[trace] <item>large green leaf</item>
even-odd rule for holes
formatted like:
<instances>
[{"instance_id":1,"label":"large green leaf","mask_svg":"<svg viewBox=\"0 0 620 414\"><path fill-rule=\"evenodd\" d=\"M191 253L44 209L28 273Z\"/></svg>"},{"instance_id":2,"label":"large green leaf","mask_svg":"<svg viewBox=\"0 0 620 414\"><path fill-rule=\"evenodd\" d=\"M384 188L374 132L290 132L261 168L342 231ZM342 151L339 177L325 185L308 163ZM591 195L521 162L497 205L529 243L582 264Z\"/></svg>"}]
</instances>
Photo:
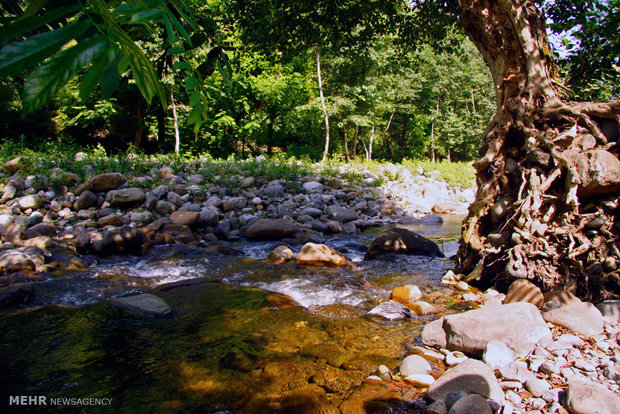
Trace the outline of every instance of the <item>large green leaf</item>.
<instances>
[{"instance_id":1,"label":"large green leaf","mask_svg":"<svg viewBox=\"0 0 620 414\"><path fill-rule=\"evenodd\" d=\"M115 62L119 52L106 40L106 50L97 58L93 62L90 68L82 80L79 88L80 98L85 101L92 92L97 84L101 81L107 69Z\"/></svg>"},{"instance_id":2,"label":"large green leaf","mask_svg":"<svg viewBox=\"0 0 620 414\"><path fill-rule=\"evenodd\" d=\"M21 73L40 63L57 52L67 43L71 40L79 37L92 27L92 22L88 20L72 23L59 29L42 33L19 42L10 44L0 49L0 76L9 76Z\"/></svg>"},{"instance_id":3,"label":"large green leaf","mask_svg":"<svg viewBox=\"0 0 620 414\"><path fill-rule=\"evenodd\" d=\"M86 66L109 48L109 44L104 36L98 35L80 42L76 45L65 50L34 70L24 85L23 106L24 113L29 113L43 106L72 78Z\"/></svg>"},{"instance_id":4,"label":"large green leaf","mask_svg":"<svg viewBox=\"0 0 620 414\"><path fill-rule=\"evenodd\" d=\"M20 18L19 20L0 28L0 44L3 44L7 42L11 39L16 39L51 22L56 22L61 18L82 9L82 6L78 5L73 5L75 6L58 8L39 16L35 16L24 18Z\"/></svg>"},{"instance_id":5,"label":"large green leaf","mask_svg":"<svg viewBox=\"0 0 620 414\"><path fill-rule=\"evenodd\" d=\"M163 15L163 11L160 9L151 9L149 10L143 10L139 12L134 14L131 18L130 22L135 24L151 22L151 21L159 19Z\"/></svg>"}]
</instances>

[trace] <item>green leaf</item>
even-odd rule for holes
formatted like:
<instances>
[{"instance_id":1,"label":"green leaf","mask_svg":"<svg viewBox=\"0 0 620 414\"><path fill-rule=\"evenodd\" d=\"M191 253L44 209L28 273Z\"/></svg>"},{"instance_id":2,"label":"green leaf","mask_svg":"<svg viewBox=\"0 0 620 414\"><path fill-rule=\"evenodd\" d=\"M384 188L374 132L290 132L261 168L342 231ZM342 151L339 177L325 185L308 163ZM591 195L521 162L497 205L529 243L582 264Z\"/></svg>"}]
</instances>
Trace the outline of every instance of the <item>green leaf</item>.
<instances>
[{"instance_id":1,"label":"green leaf","mask_svg":"<svg viewBox=\"0 0 620 414\"><path fill-rule=\"evenodd\" d=\"M120 65L120 60L125 58L123 54L118 53L114 62L113 62L107 67L102 75L101 80L102 97L106 99L110 98L115 90L117 89L120 83L121 77L118 69Z\"/></svg>"},{"instance_id":2,"label":"green leaf","mask_svg":"<svg viewBox=\"0 0 620 414\"><path fill-rule=\"evenodd\" d=\"M67 49L55 56L49 61L34 70L24 85L23 106L23 110L26 114L40 108L48 102L69 80L106 50L107 40L104 36L97 35L79 43L76 45Z\"/></svg>"},{"instance_id":3,"label":"green leaf","mask_svg":"<svg viewBox=\"0 0 620 414\"><path fill-rule=\"evenodd\" d=\"M201 94L199 90L193 92L190 98L189 104L192 108L193 107L197 106L200 102L201 98Z\"/></svg>"},{"instance_id":4,"label":"green leaf","mask_svg":"<svg viewBox=\"0 0 620 414\"><path fill-rule=\"evenodd\" d=\"M190 46L192 45L190 37L188 33L185 29L182 24L172 13L168 8L165 8L166 14L166 15L170 20L175 28L177 32Z\"/></svg>"},{"instance_id":5,"label":"green leaf","mask_svg":"<svg viewBox=\"0 0 620 414\"><path fill-rule=\"evenodd\" d=\"M164 14L163 18L163 22L166 34L167 42L170 44L174 43L174 42L176 38L176 33L175 33L171 22L168 16Z\"/></svg>"},{"instance_id":6,"label":"green leaf","mask_svg":"<svg viewBox=\"0 0 620 414\"><path fill-rule=\"evenodd\" d=\"M192 68L192 67L188 62L184 61L178 61L173 64L173 69L178 70L182 70L186 69L187 70L191 70Z\"/></svg>"},{"instance_id":7,"label":"green leaf","mask_svg":"<svg viewBox=\"0 0 620 414\"><path fill-rule=\"evenodd\" d=\"M192 90L196 87L198 83L198 79L194 76L189 76L185 81L185 87L188 92Z\"/></svg>"},{"instance_id":8,"label":"green leaf","mask_svg":"<svg viewBox=\"0 0 620 414\"><path fill-rule=\"evenodd\" d=\"M54 22L67 15L75 12L81 9L81 6L75 5L76 6L55 9L40 16L34 16L25 18L21 18L14 22L15 23L8 24L0 28L0 44L5 44L11 39L16 39L51 22Z\"/></svg>"},{"instance_id":9,"label":"green leaf","mask_svg":"<svg viewBox=\"0 0 620 414\"><path fill-rule=\"evenodd\" d=\"M49 1L50 0L32 0L26 9L23 13L16 21L19 21L26 18L34 16L37 12L41 10Z\"/></svg>"},{"instance_id":10,"label":"green leaf","mask_svg":"<svg viewBox=\"0 0 620 414\"><path fill-rule=\"evenodd\" d=\"M68 25L56 30L45 32L31 37L25 40L15 43L10 44L0 49L0 76L9 76L24 72L60 50L63 46L71 40L77 38L86 32L93 24L89 21L80 21Z\"/></svg>"},{"instance_id":11,"label":"green leaf","mask_svg":"<svg viewBox=\"0 0 620 414\"><path fill-rule=\"evenodd\" d=\"M136 24L142 23L146 23L159 18L163 15L163 11L160 9L153 9L149 10L144 10L134 14L129 22Z\"/></svg>"},{"instance_id":12,"label":"green leaf","mask_svg":"<svg viewBox=\"0 0 620 414\"><path fill-rule=\"evenodd\" d=\"M98 58L94 60L92 65L84 77L80 84L79 90L80 98L85 101L95 88L96 84L100 82L105 72L112 64L117 59L118 51L113 48L106 39L106 49Z\"/></svg>"},{"instance_id":13,"label":"green leaf","mask_svg":"<svg viewBox=\"0 0 620 414\"><path fill-rule=\"evenodd\" d=\"M176 46L169 48L166 54L170 56L173 55L182 54L186 51L183 48Z\"/></svg>"}]
</instances>

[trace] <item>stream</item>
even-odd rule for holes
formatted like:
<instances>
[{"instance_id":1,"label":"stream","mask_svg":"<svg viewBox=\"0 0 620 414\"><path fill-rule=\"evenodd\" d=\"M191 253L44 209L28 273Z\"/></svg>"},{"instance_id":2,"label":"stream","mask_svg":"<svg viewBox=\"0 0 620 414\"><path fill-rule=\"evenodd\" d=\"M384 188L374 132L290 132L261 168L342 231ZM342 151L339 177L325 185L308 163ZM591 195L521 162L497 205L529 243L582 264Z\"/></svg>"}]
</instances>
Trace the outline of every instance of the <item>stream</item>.
<instances>
[{"instance_id":1,"label":"stream","mask_svg":"<svg viewBox=\"0 0 620 414\"><path fill-rule=\"evenodd\" d=\"M294 264L272 265L263 260L279 242L237 242L229 246L240 251L240 255L207 254L203 248L187 246L158 246L139 256L91 257L88 270L49 276L35 283L35 299L28 308L0 312L0 399L3 412L202 412L207 413L352 412L402 412L367 391L360 392L360 384L382 364L393 369L407 353L425 323L446 314L463 310L468 305L459 301L453 289L442 285L439 279L454 265L450 259L400 255L391 259L363 261L365 249L382 229L378 228L358 236L334 236L325 243L344 254L357 265L353 268L300 267ZM403 321L388 321L365 313L389 297L392 288L414 283L440 312ZM151 291L166 301L174 311L168 318L146 318L110 305L108 298ZM442 225L421 225L403 226L436 241L448 258L457 253L461 217L451 217ZM47 406L6 406L11 395L46 396ZM89 404L60 404L58 398L94 399Z\"/></svg>"}]
</instances>

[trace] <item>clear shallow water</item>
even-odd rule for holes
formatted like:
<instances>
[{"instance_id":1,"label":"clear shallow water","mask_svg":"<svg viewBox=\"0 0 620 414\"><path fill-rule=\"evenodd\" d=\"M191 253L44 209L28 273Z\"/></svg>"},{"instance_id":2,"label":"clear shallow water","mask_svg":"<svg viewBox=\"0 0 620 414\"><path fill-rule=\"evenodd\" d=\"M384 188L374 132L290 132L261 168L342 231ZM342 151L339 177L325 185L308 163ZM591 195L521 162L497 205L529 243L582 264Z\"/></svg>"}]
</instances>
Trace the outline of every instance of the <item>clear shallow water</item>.
<instances>
[{"instance_id":1,"label":"clear shallow water","mask_svg":"<svg viewBox=\"0 0 620 414\"><path fill-rule=\"evenodd\" d=\"M451 312L452 291L438 282L452 264L451 260L403 256L384 260L362 261L365 248L375 238L378 231L360 236L331 238L325 243L351 258L357 265L354 269L301 267L291 264L276 266L262 261L278 243L238 243L231 246L243 252L243 257L208 254L198 247L156 247L144 256L99 259L89 270L50 278L35 285L36 300L33 308L0 312L0 368L0 402L7 402L9 395L37 395L79 397L100 396L114 398L112 407L82 407L74 412L218 412L287 412L287 402L300 390L318 386L330 397L320 403L322 408L340 405L357 385L380 364L395 365L404 354L407 345L413 343L422 324L440 315L424 315L407 321L391 322L362 315L387 297L395 286L417 284L430 301L442 307L442 312ZM106 299L131 292L147 292L153 289L174 309L169 318L145 318L110 306ZM456 253L460 222L456 220L440 226L406 226L437 241L448 257ZM158 286L195 278L198 283L162 290ZM50 411L71 412L71 407L57 407Z\"/></svg>"}]
</instances>

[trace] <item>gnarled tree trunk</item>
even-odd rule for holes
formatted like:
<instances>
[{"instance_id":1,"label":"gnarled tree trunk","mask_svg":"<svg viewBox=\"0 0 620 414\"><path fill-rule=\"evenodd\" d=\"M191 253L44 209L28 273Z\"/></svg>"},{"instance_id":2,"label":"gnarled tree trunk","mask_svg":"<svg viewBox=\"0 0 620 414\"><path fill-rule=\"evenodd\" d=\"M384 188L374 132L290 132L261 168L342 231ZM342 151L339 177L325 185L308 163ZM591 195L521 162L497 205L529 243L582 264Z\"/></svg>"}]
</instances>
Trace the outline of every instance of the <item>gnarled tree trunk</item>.
<instances>
[{"instance_id":1,"label":"gnarled tree trunk","mask_svg":"<svg viewBox=\"0 0 620 414\"><path fill-rule=\"evenodd\" d=\"M465 30L482 54L491 71L497 94L497 113L485 131L479 160L475 164L478 189L476 197L463 224L463 232L457 259L457 270L483 285L497 284L501 289L517 278L528 278L544 289L574 289L579 296L595 301L620 295L620 278L617 268L620 264L619 242L620 212L618 201L620 190L620 162L618 158L617 133L604 135L599 126L603 120L611 121L617 132L620 102L598 103L563 102L559 85L554 82L554 69L546 36L543 16L530 0L459 0Z\"/></svg>"}]
</instances>

